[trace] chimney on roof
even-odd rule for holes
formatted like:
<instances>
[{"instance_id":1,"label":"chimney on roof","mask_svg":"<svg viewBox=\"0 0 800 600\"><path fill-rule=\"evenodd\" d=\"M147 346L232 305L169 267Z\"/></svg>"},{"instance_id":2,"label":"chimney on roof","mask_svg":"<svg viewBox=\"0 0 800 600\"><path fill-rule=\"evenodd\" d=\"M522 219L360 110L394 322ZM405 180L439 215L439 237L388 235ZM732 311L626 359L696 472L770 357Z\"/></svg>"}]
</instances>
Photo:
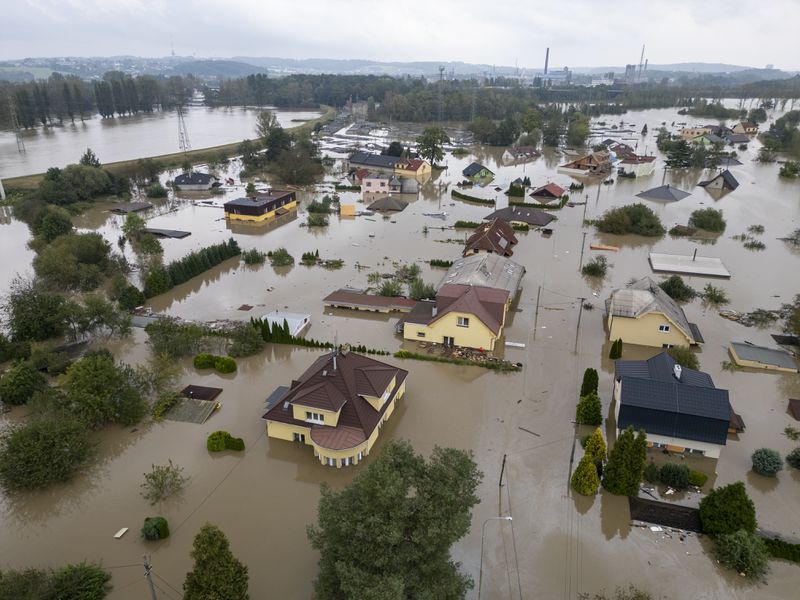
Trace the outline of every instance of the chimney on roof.
<instances>
[{"instance_id":1,"label":"chimney on roof","mask_svg":"<svg viewBox=\"0 0 800 600\"><path fill-rule=\"evenodd\" d=\"M675 364L673 368L673 373L676 379L680 381L682 373L682 369L681 365L677 364Z\"/></svg>"},{"instance_id":2,"label":"chimney on roof","mask_svg":"<svg viewBox=\"0 0 800 600\"><path fill-rule=\"evenodd\" d=\"M432 317L436 317L438 313L438 308L435 304L432 308Z\"/></svg>"}]
</instances>

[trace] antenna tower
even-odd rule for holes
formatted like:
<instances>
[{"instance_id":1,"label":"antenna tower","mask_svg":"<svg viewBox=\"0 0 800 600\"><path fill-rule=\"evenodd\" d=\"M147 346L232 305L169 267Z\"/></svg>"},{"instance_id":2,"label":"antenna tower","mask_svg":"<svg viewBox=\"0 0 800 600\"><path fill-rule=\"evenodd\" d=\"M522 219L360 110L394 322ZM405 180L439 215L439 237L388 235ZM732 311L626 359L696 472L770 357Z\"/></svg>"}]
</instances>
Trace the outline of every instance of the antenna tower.
<instances>
[{"instance_id":1,"label":"antenna tower","mask_svg":"<svg viewBox=\"0 0 800 600\"><path fill-rule=\"evenodd\" d=\"M637 80L641 80L643 68L644 60L645 49L645 45L643 44L639 63L638 68L638 75Z\"/></svg>"},{"instance_id":2,"label":"antenna tower","mask_svg":"<svg viewBox=\"0 0 800 600\"><path fill-rule=\"evenodd\" d=\"M9 96L9 110L11 125L11 127L14 132L19 153L26 153L25 143L20 134L20 127L16 112L15 101L14 103L13 97Z\"/></svg>"},{"instance_id":3,"label":"antenna tower","mask_svg":"<svg viewBox=\"0 0 800 600\"><path fill-rule=\"evenodd\" d=\"M178 128L179 148L185 155L191 148L188 132L184 118L182 105L178 105L177 111L178 119Z\"/></svg>"},{"instance_id":4,"label":"antenna tower","mask_svg":"<svg viewBox=\"0 0 800 600\"><path fill-rule=\"evenodd\" d=\"M444 66L439 66L439 86L438 91L439 111L438 118L440 125L443 120L444 105L443 94L443 80L445 68Z\"/></svg>"}]
</instances>

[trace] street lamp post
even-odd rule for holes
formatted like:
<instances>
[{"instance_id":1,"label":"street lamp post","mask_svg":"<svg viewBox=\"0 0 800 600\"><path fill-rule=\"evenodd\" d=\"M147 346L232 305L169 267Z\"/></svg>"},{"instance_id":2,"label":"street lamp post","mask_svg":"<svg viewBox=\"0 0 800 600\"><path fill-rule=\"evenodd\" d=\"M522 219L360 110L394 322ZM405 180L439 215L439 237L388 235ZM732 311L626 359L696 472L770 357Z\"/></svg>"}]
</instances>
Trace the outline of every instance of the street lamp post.
<instances>
[{"instance_id":1,"label":"street lamp post","mask_svg":"<svg viewBox=\"0 0 800 600\"><path fill-rule=\"evenodd\" d=\"M489 521L496 520L513 521L512 516L501 516L497 517L491 517L487 519L483 522L482 529L481 546L480 555L479 578L478 600L480 600L481 595L482 575L482 568L484 547L485 537L485 527Z\"/></svg>"}]
</instances>

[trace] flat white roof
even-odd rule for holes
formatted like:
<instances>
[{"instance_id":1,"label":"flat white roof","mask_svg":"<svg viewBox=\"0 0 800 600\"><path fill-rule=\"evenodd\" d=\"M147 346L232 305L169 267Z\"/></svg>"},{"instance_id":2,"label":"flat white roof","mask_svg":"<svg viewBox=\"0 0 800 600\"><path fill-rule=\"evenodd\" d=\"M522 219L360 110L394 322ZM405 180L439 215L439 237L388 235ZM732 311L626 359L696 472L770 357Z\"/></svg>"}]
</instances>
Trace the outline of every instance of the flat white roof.
<instances>
[{"instance_id":1,"label":"flat white roof","mask_svg":"<svg viewBox=\"0 0 800 600\"><path fill-rule=\"evenodd\" d=\"M730 278L731 274L719 258L705 257L698 256L669 254L649 253L649 261L654 272L679 273L691 275L701 275L726 278Z\"/></svg>"}]
</instances>

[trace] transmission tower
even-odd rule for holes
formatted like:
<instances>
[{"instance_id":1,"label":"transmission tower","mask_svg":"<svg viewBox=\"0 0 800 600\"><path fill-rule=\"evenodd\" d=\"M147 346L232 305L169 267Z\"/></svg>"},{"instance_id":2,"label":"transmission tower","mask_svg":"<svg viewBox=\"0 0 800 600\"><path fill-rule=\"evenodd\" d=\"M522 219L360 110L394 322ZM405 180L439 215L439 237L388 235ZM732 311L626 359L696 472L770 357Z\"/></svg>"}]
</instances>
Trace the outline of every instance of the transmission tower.
<instances>
[{"instance_id":1,"label":"transmission tower","mask_svg":"<svg viewBox=\"0 0 800 600\"><path fill-rule=\"evenodd\" d=\"M177 109L178 121L178 126L179 148L185 155L191 148L188 132L183 114L183 106L179 105Z\"/></svg>"},{"instance_id":2,"label":"transmission tower","mask_svg":"<svg viewBox=\"0 0 800 600\"><path fill-rule=\"evenodd\" d=\"M439 66L439 84L438 93L439 109L438 120L440 124L443 122L444 105L443 94L443 79L445 68L444 66Z\"/></svg>"},{"instance_id":3,"label":"transmission tower","mask_svg":"<svg viewBox=\"0 0 800 600\"><path fill-rule=\"evenodd\" d=\"M25 153L26 151L24 141L20 133L20 127L16 112L15 104L13 98L9 96L9 108L11 127L15 134L16 142L19 153Z\"/></svg>"}]
</instances>

